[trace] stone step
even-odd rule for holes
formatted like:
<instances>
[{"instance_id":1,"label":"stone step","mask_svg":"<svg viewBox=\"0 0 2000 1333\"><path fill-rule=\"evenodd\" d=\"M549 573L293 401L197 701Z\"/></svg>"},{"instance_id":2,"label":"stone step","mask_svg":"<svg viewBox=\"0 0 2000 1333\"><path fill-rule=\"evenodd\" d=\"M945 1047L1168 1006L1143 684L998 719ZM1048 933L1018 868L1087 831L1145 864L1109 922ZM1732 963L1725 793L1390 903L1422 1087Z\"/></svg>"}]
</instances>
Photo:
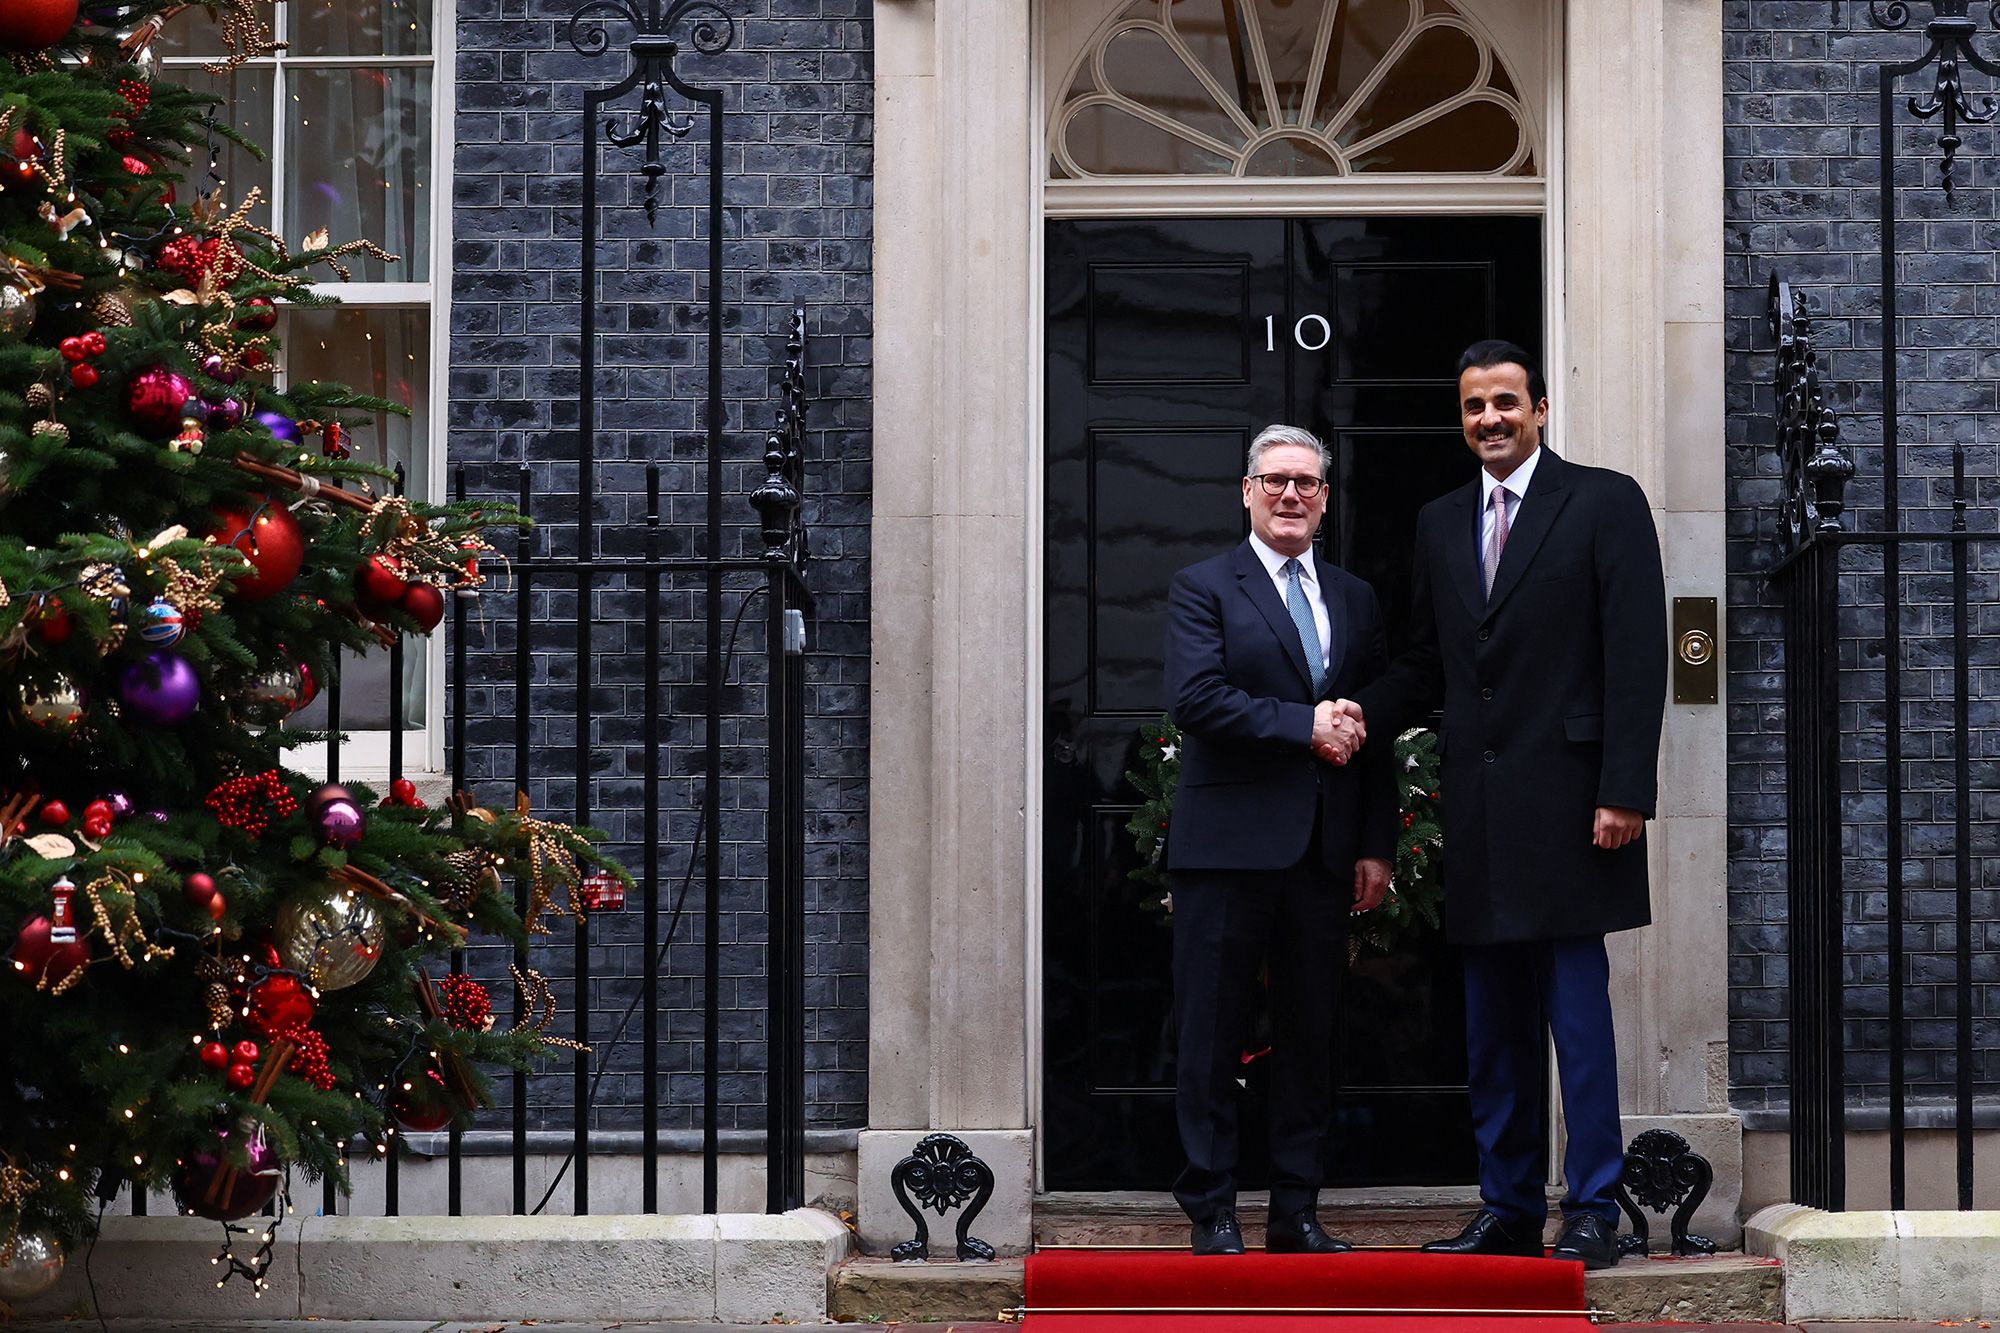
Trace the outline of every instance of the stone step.
<instances>
[{"instance_id":1,"label":"stone step","mask_svg":"<svg viewBox=\"0 0 2000 1333\"><path fill-rule=\"evenodd\" d=\"M1038 1248L1078 1246L1184 1247L1189 1241L1188 1221L1170 1194L1146 1192L1051 1192L1035 1197L1032 1230ZM1355 1244L1375 1246L1415 1245L1457 1232L1481 1205L1476 1187L1409 1187L1321 1191L1319 1220L1332 1233ZM1239 1211L1247 1245L1262 1245L1268 1198L1263 1192L1247 1192L1239 1197ZM1549 1238L1560 1224L1552 1215Z\"/></svg>"},{"instance_id":2,"label":"stone step","mask_svg":"<svg viewBox=\"0 0 2000 1333\"><path fill-rule=\"evenodd\" d=\"M1587 1275L1586 1298L1609 1322L1774 1322L1782 1320L1782 1267L1772 1260L1732 1253L1699 1259L1629 1258L1614 1269ZM828 1309L831 1318L844 1322L905 1323L996 1320L1000 1312L1020 1306L1024 1300L1023 1260L1006 1258L983 1264L947 1262L900 1264L881 1258L856 1258L841 1265L830 1275Z\"/></svg>"}]
</instances>

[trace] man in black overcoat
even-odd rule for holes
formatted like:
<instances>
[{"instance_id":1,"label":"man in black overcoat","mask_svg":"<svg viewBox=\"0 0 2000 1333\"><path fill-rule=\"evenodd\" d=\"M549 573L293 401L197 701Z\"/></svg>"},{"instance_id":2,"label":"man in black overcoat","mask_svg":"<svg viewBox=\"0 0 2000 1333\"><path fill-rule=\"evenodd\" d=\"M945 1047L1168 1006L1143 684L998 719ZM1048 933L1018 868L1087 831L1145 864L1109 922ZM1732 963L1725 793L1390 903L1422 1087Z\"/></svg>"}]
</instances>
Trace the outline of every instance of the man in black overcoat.
<instances>
[{"instance_id":1,"label":"man in black overcoat","mask_svg":"<svg viewBox=\"0 0 2000 1333\"><path fill-rule=\"evenodd\" d=\"M1462 433L1481 464L1479 478L1422 509L1415 543L1411 645L1378 680L1339 705L1380 735L1419 721L1442 700L1442 812L1448 937L1464 949L1470 1087L1483 1208L1459 1236L1425 1246L1432 1251L1539 1255L1545 1218L1543 1050L1553 1034L1567 1131L1565 1219L1554 1254L1597 1268L1616 1264L1614 1190L1622 1163L1615 1046L1604 935L1650 923L1645 821L1654 815L1668 660L1663 564L1647 498L1630 476L1566 461L1539 443L1549 406L1540 373L1526 350L1498 340L1474 344L1460 360Z\"/></svg>"},{"instance_id":2,"label":"man in black overcoat","mask_svg":"<svg viewBox=\"0 0 2000 1333\"><path fill-rule=\"evenodd\" d=\"M1266 1249L1320 1254L1350 1248L1321 1229L1315 1215L1332 1089L1332 1039L1349 913L1377 907L1388 889L1397 808L1388 745L1369 747L1348 762L1359 729L1337 715L1331 700L1367 685L1384 666L1387 643L1371 586L1317 555L1312 539L1325 513L1327 450L1309 431L1273 425L1252 443L1241 491L1253 531L1243 544L1179 572L1170 586L1165 671L1171 717L1182 732L1179 778L1165 852L1172 898L1174 1000L1177 1031L1176 1118L1187 1161L1174 1192L1190 1218L1196 1254L1242 1253L1236 1206L1238 1084L1260 962L1267 963L1272 1039L1268 1134L1272 1175ZM1315 757L1315 745L1326 747L1331 763Z\"/></svg>"}]
</instances>

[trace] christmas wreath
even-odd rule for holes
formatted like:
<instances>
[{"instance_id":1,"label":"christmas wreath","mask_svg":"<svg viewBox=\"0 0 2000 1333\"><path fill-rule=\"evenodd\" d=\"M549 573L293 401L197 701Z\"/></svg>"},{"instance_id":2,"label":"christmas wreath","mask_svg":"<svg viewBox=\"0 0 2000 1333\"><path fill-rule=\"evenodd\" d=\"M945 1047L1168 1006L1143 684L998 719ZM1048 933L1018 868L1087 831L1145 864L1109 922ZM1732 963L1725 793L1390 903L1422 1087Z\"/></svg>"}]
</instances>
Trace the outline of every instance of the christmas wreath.
<instances>
[{"instance_id":1,"label":"christmas wreath","mask_svg":"<svg viewBox=\"0 0 2000 1333\"><path fill-rule=\"evenodd\" d=\"M1441 924L1443 846L1439 778L1440 760L1435 732L1412 728L1396 738L1394 756L1399 792L1399 838L1389 894L1380 908L1366 917L1355 937L1360 944L1385 954L1394 952ZM1171 898L1162 864L1179 772L1180 731L1164 716L1141 730L1139 766L1125 775L1142 800L1126 824L1140 861L1129 875L1159 892L1155 903L1163 913L1171 912Z\"/></svg>"}]
</instances>

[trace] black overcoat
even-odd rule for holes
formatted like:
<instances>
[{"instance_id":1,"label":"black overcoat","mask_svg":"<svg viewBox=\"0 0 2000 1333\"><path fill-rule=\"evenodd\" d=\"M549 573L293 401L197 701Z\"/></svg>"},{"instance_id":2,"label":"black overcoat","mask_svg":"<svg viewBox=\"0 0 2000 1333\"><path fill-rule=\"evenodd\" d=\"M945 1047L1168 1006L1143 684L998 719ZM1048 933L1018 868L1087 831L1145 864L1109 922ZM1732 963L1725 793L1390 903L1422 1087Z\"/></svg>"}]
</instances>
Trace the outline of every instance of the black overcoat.
<instances>
[{"instance_id":1,"label":"black overcoat","mask_svg":"<svg viewBox=\"0 0 2000 1333\"><path fill-rule=\"evenodd\" d=\"M1419 515L1414 565L1411 645L1377 682L1353 696L1364 708L1372 747L1441 704L1443 855L1448 936L1459 944L1478 945L1610 933L1650 922L1646 838L1609 852L1592 846L1594 810L1611 805L1654 815L1668 662L1665 592L1658 538L1644 492L1624 473L1566 462L1544 447L1506 544L1491 597L1482 594L1479 550L1480 479L1427 505Z\"/></svg>"}]
</instances>

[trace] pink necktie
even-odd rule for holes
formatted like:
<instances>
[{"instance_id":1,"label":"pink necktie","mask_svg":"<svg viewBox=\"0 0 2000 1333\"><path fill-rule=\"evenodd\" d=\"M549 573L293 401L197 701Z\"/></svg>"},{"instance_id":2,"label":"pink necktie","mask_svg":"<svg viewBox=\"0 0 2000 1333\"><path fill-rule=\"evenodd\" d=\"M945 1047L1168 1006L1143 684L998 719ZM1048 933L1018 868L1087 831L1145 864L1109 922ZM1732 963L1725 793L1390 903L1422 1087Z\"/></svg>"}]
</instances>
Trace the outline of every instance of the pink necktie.
<instances>
[{"instance_id":1,"label":"pink necktie","mask_svg":"<svg viewBox=\"0 0 2000 1333\"><path fill-rule=\"evenodd\" d=\"M1507 489L1496 485L1491 494L1491 503L1495 511L1493 531L1484 556L1484 578L1486 593L1490 597L1508 534L1508 518Z\"/></svg>"}]
</instances>

